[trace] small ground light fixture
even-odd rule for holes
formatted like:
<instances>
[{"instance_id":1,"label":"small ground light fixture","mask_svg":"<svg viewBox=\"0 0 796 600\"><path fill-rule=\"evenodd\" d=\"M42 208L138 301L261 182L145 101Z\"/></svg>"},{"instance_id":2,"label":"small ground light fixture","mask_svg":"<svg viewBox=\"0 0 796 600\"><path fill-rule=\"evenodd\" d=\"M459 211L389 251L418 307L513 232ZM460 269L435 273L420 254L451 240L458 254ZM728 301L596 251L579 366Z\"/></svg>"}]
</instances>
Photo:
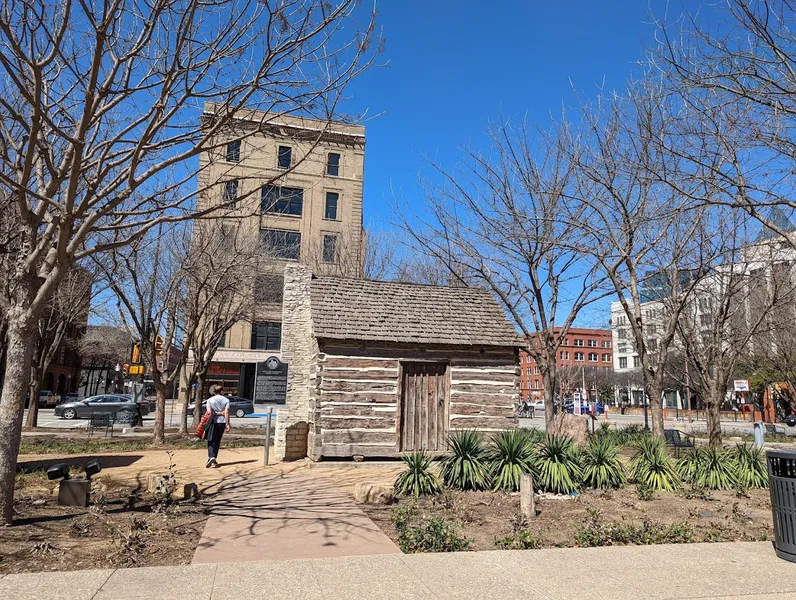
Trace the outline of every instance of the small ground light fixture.
<instances>
[{"instance_id":1,"label":"small ground light fixture","mask_svg":"<svg viewBox=\"0 0 796 600\"><path fill-rule=\"evenodd\" d=\"M99 461L95 459L93 459L84 464L83 468L85 472L87 480L89 479L94 475L98 474L102 469L101 465Z\"/></svg>"},{"instance_id":2,"label":"small ground light fixture","mask_svg":"<svg viewBox=\"0 0 796 600\"><path fill-rule=\"evenodd\" d=\"M49 480L64 479L69 479L69 466L65 463L60 463L50 466L47 470L47 475Z\"/></svg>"}]
</instances>

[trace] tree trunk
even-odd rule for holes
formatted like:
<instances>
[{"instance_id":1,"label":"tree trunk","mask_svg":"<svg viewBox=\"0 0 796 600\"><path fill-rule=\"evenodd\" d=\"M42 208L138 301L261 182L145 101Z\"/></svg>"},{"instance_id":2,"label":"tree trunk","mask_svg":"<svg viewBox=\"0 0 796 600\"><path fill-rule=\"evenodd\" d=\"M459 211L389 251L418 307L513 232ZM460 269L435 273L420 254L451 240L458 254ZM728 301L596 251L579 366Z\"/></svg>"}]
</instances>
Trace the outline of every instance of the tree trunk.
<instances>
[{"instance_id":1,"label":"tree trunk","mask_svg":"<svg viewBox=\"0 0 796 600\"><path fill-rule=\"evenodd\" d=\"M39 404L39 395L42 384L41 378L39 378L29 386L29 395L30 399L28 409L25 425L25 429L34 429L37 427L37 423Z\"/></svg>"},{"instance_id":2,"label":"tree trunk","mask_svg":"<svg viewBox=\"0 0 796 600\"><path fill-rule=\"evenodd\" d=\"M153 379L156 392L156 408L154 429L153 444L162 446L165 442L165 418L166 386L161 380L159 373L153 373Z\"/></svg>"},{"instance_id":3,"label":"tree trunk","mask_svg":"<svg viewBox=\"0 0 796 600\"><path fill-rule=\"evenodd\" d=\"M643 391L649 395L650 415L653 437L664 438L663 399L663 389L661 384L653 381L647 385L647 389Z\"/></svg>"},{"instance_id":4,"label":"tree trunk","mask_svg":"<svg viewBox=\"0 0 796 600\"><path fill-rule=\"evenodd\" d=\"M181 375L179 387L180 391L179 395L180 403L180 420L179 433L181 436L188 434L187 417L187 409L191 396L192 374L188 373L188 367L184 365L182 375Z\"/></svg>"},{"instance_id":5,"label":"tree trunk","mask_svg":"<svg viewBox=\"0 0 796 600\"><path fill-rule=\"evenodd\" d=\"M544 387L545 417L545 427L548 434L555 433L555 412L556 408L555 403L555 368L548 368L542 375Z\"/></svg>"},{"instance_id":6,"label":"tree trunk","mask_svg":"<svg viewBox=\"0 0 796 600\"><path fill-rule=\"evenodd\" d=\"M714 381L711 386L711 389L707 390L706 399L706 424L710 447L722 449L722 441L720 417L720 408L724 397L725 389L723 385L718 384Z\"/></svg>"},{"instance_id":7,"label":"tree trunk","mask_svg":"<svg viewBox=\"0 0 796 600\"><path fill-rule=\"evenodd\" d=\"M195 390L193 390L194 404L194 410L192 426L197 428L202 416L201 405L202 399L204 396L204 382L206 374L206 367L196 374L196 380L197 386Z\"/></svg>"},{"instance_id":8,"label":"tree trunk","mask_svg":"<svg viewBox=\"0 0 796 600\"><path fill-rule=\"evenodd\" d=\"M24 317L10 314L7 336L6 369L0 404L0 472L0 526L11 524L13 517L13 503L18 451L20 446L25 397L29 387L32 358L37 333L34 325L24 323Z\"/></svg>"}]
</instances>

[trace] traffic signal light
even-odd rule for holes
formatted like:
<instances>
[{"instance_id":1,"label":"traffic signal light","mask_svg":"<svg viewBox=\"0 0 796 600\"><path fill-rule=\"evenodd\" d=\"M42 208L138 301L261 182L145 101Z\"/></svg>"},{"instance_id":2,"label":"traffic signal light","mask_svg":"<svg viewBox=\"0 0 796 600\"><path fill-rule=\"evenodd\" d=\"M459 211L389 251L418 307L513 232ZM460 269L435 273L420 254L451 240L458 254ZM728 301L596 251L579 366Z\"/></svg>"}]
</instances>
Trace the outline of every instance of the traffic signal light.
<instances>
[{"instance_id":1,"label":"traffic signal light","mask_svg":"<svg viewBox=\"0 0 796 600\"><path fill-rule=\"evenodd\" d=\"M163 349L164 341L162 337L161 336L157 336L155 342L155 350L157 355L162 355L163 353Z\"/></svg>"},{"instance_id":2,"label":"traffic signal light","mask_svg":"<svg viewBox=\"0 0 796 600\"><path fill-rule=\"evenodd\" d=\"M123 373L125 377L129 375L129 366L128 364L124 364L122 370Z\"/></svg>"},{"instance_id":3,"label":"traffic signal light","mask_svg":"<svg viewBox=\"0 0 796 600\"><path fill-rule=\"evenodd\" d=\"M139 364L141 361L140 343L135 343L133 346L131 356L131 364Z\"/></svg>"}]
</instances>

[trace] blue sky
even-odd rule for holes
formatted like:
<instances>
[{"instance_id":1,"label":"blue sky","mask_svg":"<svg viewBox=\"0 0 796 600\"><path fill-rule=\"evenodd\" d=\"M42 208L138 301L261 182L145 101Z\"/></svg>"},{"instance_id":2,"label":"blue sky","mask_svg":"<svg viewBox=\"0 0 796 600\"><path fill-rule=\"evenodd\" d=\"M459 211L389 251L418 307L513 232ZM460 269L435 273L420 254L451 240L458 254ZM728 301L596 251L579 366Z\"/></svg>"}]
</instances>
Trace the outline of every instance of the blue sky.
<instances>
[{"instance_id":1,"label":"blue sky","mask_svg":"<svg viewBox=\"0 0 796 600\"><path fill-rule=\"evenodd\" d=\"M479 145L491 119L527 117L530 122L547 123L550 115L574 107L573 86L582 94L592 98L602 85L607 89L623 87L636 62L644 57L643 42L652 42L651 10L660 15L666 5L656 0L650 6L643 0L572 0L555 2L534 0L460 1L379 1L379 21L387 41L383 60L389 65L369 71L352 85L347 109L351 112L368 111L365 180L365 225L370 229L390 229L390 204L395 193L417 207L419 203L418 173L428 170L424 155L451 167L456 162L457 148L467 144ZM602 307L594 316L584 315L581 324L603 325L607 318ZM682 5L669 7L669 15L682 12Z\"/></svg>"}]
</instances>

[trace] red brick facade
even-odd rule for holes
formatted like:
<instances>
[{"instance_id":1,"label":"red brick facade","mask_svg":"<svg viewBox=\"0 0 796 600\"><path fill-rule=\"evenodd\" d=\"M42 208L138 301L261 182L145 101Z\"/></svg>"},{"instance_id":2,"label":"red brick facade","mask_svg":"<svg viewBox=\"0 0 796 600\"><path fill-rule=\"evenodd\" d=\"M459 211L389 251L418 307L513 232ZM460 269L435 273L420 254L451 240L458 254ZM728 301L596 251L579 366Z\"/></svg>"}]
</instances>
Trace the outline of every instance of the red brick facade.
<instances>
[{"instance_id":1,"label":"red brick facade","mask_svg":"<svg viewBox=\"0 0 796 600\"><path fill-rule=\"evenodd\" d=\"M567 367L579 367L605 369L613 369L612 331L607 330L576 328L570 328L558 353L556 364L558 368ZM520 382L521 396L523 400L534 400L543 398L543 385L541 373L535 362L527 352L520 350Z\"/></svg>"}]
</instances>

